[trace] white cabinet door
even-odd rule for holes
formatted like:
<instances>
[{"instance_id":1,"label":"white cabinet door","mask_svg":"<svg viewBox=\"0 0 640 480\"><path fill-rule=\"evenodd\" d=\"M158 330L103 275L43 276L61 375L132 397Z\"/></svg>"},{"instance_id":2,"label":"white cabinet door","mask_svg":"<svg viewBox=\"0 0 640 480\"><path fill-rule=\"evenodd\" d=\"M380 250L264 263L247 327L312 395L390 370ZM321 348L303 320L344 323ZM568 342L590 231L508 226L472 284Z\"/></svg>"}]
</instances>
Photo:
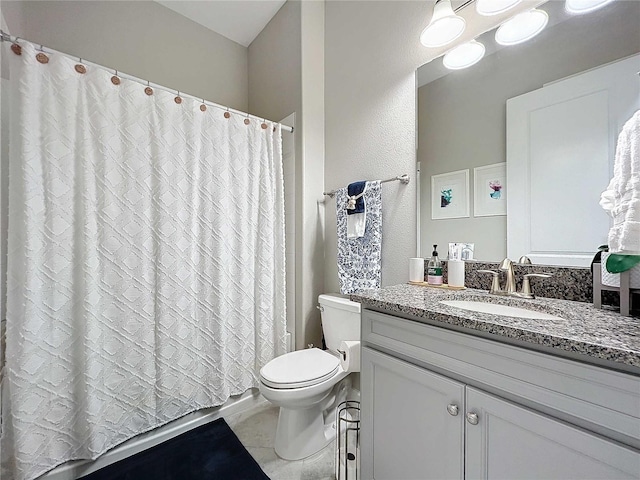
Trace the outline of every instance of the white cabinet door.
<instances>
[{"instance_id":1,"label":"white cabinet door","mask_svg":"<svg viewBox=\"0 0 640 480\"><path fill-rule=\"evenodd\" d=\"M390 480L463 479L464 385L363 346L362 350L361 379L362 400L361 405L361 425L362 479Z\"/></svg>"},{"instance_id":2,"label":"white cabinet door","mask_svg":"<svg viewBox=\"0 0 640 480\"><path fill-rule=\"evenodd\" d=\"M467 412L477 415L477 425L466 421L466 479L473 479L564 479L640 479L640 452L628 448L560 421L467 386L466 393Z\"/></svg>"}]
</instances>

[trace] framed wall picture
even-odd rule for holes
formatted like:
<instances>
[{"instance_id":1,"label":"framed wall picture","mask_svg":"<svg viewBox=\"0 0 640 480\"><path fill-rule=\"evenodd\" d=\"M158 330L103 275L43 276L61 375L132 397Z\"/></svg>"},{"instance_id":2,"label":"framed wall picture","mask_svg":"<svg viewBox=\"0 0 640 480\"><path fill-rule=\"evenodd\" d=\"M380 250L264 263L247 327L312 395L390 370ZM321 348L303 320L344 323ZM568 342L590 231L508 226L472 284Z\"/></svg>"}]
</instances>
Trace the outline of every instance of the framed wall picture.
<instances>
[{"instance_id":1,"label":"framed wall picture","mask_svg":"<svg viewBox=\"0 0 640 480\"><path fill-rule=\"evenodd\" d=\"M506 197L507 193L506 188L506 162L474 168L474 217L506 215L507 211Z\"/></svg>"},{"instance_id":2,"label":"framed wall picture","mask_svg":"<svg viewBox=\"0 0 640 480\"><path fill-rule=\"evenodd\" d=\"M437 175L432 175L431 182L432 219L445 219L469 217L469 169Z\"/></svg>"}]
</instances>

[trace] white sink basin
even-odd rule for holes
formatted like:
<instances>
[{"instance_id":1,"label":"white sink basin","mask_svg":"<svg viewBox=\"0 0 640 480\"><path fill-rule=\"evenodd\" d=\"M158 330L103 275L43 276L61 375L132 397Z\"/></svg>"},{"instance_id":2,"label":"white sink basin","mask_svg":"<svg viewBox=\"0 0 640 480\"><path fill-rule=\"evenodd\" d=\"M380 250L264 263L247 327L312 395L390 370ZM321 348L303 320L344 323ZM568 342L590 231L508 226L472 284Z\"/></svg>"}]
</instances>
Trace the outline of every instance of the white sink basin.
<instances>
[{"instance_id":1,"label":"white sink basin","mask_svg":"<svg viewBox=\"0 0 640 480\"><path fill-rule=\"evenodd\" d=\"M445 301L439 302L445 305L466 310L503 316L531 319L548 320L564 320L560 317L532 310L509 306L479 301L461 301Z\"/></svg>"}]
</instances>

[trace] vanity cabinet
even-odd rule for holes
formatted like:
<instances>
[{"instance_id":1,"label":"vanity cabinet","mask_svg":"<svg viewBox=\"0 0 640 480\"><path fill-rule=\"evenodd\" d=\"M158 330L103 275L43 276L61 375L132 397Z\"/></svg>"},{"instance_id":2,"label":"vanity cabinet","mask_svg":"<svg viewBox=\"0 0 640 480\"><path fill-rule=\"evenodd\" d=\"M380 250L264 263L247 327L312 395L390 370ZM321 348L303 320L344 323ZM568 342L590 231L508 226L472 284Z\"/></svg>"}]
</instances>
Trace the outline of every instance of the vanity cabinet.
<instances>
[{"instance_id":1,"label":"vanity cabinet","mask_svg":"<svg viewBox=\"0 0 640 480\"><path fill-rule=\"evenodd\" d=\"M467 387L465 411L471 412L478 423L467 423L465 433L465 466L466 478L479 479L495 478L510 479L633 479L640 478L640 461L637 453L612 441L535 411L507 401L471 387Z\"/></svg>"},{"instance_id":2,"label":"vanity cabinet","mask_svg":"<svg viewBox=\"0 0 640 480\"><path fill-rule=\"evenodd\" d=\"M462 478L464 469L463 459L464 443L463 404L465 385L363 346L361 361L361 395L362 433L368 431L374 434L361 438L361 453L366 462L362 464L363 479L453 479ZM447 414L447 406L451 409L452 414Z\"/></svg>"},{"instance_id":3,"label":"vanity cabinet","mask_svg":"<svg viewBox=\"0 0 640 480\"><path fill-rule=\"evenodd\" d=\"M361 439L362 479L392 480L445 479L570 479L640 479L640 378L634 375L569 360L365 309L362 317L363 339L361 374Z\"/></svg>"}]
</instances>

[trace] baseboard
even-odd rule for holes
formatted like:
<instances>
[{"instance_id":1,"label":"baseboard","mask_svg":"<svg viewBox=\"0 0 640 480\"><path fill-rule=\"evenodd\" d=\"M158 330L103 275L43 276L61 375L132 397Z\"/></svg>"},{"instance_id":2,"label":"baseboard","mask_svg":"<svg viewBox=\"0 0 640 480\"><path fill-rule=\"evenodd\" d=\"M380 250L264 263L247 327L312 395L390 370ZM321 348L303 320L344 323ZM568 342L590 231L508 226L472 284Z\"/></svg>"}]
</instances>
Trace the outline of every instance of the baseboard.
<instances>
[{"instance_id":1,"label":"baseboard","mask_svg":"<svg viewBox=\"0 0 640 480\"><path fill-rule=\"evenodd\" d=\"M193 429L222 417L233 415L248 410L265 402L256 388L230 399L222 406L200 410L187 415L168 424L128 440L117 447L107 452L94 461L86 460L70 462L57 467L46 474L38 478L38 480L73 480L89 474L116 462L145 450Z\"/></svg>"}]
</instances>

